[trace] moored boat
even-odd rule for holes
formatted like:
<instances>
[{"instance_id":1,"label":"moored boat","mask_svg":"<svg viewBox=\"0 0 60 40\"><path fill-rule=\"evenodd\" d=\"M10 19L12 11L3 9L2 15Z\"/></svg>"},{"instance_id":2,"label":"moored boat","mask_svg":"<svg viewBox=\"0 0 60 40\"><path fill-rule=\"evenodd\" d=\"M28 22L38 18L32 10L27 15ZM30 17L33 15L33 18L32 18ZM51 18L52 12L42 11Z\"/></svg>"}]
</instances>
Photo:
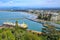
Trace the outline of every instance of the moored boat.
<instances>
[{"instance_id":1,"label":"moored boat","mask_svg":"<svg viewBox=\"0 0 60 40\"><path fill-rule=\"evenodd\" d=\"M12 27L16 25L17 24L10 22L5 22L4 21L3 26L6 26L9 27L7 26ZM27 29L27 24L25 24L24 22L21 24L18 23L18 26L25 29L26 27Z\"/></svg>"}]
</instances>

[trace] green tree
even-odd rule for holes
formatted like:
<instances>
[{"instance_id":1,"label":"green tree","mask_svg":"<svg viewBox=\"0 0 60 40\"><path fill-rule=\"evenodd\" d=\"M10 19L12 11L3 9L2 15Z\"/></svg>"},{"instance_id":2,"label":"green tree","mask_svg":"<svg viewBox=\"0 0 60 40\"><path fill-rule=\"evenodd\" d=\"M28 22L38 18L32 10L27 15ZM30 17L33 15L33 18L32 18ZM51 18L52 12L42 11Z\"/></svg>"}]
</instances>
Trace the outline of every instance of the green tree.
<instances>
[{"instance_id":1,"label":"green tree","mask_svg":"<svg viewBox=\"0 0 60 40\"><path fill-rule=\"evenodd\" d=\"M18 28L18 21L16 19L15 26L15 30L19 29Z\"/></svg>"},{"instance_id":2,"label":"green tree","mask_svg":"<svg viewBox=\"0 0 60 40\"><path fill-rule=\"evenodd\" d=\"M49 14L48 19L48 21L50 21L52 16L52 14Z\"/></svg>"}]
</instances>

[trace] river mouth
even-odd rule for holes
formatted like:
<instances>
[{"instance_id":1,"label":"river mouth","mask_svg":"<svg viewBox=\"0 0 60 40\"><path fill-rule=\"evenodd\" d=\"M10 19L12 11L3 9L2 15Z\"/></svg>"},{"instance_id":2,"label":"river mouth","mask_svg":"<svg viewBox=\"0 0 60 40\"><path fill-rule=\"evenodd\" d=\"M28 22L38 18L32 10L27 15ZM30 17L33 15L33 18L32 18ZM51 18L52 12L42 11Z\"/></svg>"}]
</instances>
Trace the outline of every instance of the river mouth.
<instances>
[{"instance_id":1,"label":"river mouth","mask_svg":"<svg viewBox=\"0 0 60 40\"><path fill-rule=\"evenodd\" d=\"M35 15L32 15L24 12L0 12L0 19L3 19L3 20L0 20L0 25L2 25L4 22L8 21L8 22L12 22L15 23L16 20L17 18L20 18L18 21L20 24L23 23L23 22L26 23L28 25L28 28L29 30L35 30L35 31L38 31L41 32L43 25L41 23L33 22L34 21L28 20L28 19L21 19L21 18L27 17L27 18L36 18L36 16ZM11 20L8 20L8 19L11 19ZM16 19L13 18L16 18ZM11 18L12 18L12 19ZM6 20L7 19L7 20Z\"/></svg>"}]
</instances>

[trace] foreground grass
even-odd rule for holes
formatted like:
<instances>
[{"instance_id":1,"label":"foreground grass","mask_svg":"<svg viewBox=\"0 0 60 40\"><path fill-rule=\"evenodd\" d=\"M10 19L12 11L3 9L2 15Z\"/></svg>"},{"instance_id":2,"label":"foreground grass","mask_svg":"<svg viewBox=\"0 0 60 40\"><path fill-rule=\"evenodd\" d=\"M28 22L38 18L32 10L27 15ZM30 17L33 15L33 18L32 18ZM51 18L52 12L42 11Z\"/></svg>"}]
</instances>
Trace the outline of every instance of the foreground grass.
<instances>
[{"instance_id":1,"label":"foreground grass","mask_svg":"<svg viewBox=\"0 0 60 40\"><path fill-rule=\"evenodd\" d=\"M3 28L5 29L0 29L0 40L44 40L42 36L38 36L37 34L34 34L30 32L26 32L25 28L24 30L19 28L14 29L16 28L9 29L11 28Z\"/></svg>"}]
</instances>

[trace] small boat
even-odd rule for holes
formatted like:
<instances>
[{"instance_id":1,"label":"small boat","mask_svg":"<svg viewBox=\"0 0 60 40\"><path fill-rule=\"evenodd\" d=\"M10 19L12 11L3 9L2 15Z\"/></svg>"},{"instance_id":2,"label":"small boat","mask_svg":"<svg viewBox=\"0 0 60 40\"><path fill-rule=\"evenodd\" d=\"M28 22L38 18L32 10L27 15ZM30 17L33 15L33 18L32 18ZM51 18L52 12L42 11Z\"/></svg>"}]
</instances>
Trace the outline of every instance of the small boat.
<instances>
[{"instance_id":1,"label":"small boat","mask_svg":"<svg viewBox=\"0 0 60 40\"><path fill-rule=\"evenodd\" d=\"M12 26L11 27L15 26L15 23L9 22L4 22L3 25L6 26L10 26L8 27ZM27 24L25 24L24 22L21 24L18 23L18 26L25 29L26 27L27 29Z\"/></svg>"}]
</instances>

